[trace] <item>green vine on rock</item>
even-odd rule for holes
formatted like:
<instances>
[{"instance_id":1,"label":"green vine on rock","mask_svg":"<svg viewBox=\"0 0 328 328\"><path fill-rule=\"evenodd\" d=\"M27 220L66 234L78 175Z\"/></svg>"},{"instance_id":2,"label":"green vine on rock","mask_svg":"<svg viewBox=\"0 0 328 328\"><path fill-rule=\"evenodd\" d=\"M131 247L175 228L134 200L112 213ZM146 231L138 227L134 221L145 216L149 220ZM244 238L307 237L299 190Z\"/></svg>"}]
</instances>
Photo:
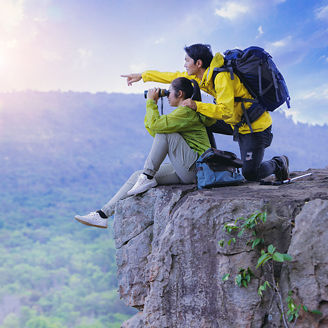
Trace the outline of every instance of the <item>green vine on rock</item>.
<instances>
[{"instance_id":1,"label":"green vine on rock","mask_svg":"<svg viewBox=\"0 0 328 328\"><path fill-rule=\"evenodd\" d=\"M257 261L256 270L265 266L268 270L271 276L271 281L266 280L261 277L256 275L250 268L239 268L238 273L235 277L235 284L241 287L247 288L254 277L258 279L260 283L258 290L258 295L262 298L267 289L271 289L279 299L278 305L285 328L289 328L289 322L294 328L301 309L308 313L309 311L307 307L301 304L297 305L296 304L292 296L292 292L289 292L285 304L284 304L278 282L276 280L274 274L274 263L277 262L282 263L291 261L292 257L288 254L281 253L277 251L275 246L271 244L264 248L261 249L261 254ZM241 238L246 231L250 237L246 242L246 246L251 245L252 251L261 244L265 244L265 242L261 235L258 234L259 226L264 224L267 219L267 215L266 211L262 212L258 211L246 218L242 217L237 218L235 221L224 224L223 230L232 237L226 242L223 238L218 242L220 247L224 247L225 243L229 246L237 241L237 238ZM230 277L230 272L221 277L223 282L227 281ZM320 311L315 310L310 312L316 314L321 314ZM287 311L285 311L285 306L287 306Z\"/></svg>"}]
</instances>

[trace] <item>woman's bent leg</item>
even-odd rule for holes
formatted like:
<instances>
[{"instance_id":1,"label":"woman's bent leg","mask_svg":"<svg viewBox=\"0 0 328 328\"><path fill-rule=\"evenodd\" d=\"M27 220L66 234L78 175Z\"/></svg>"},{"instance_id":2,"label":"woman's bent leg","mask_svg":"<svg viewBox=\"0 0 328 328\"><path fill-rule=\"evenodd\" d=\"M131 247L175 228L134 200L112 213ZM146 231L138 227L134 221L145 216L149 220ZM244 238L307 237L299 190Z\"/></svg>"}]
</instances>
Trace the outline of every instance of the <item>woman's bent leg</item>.
<instances>
[{"instance_id":1,"label":"woman's bent leg","mask_svg":"<svg viewBox=\"0 0 328 328\"><path fill-rule=\"evenodd\" d=\"M195 163L198 157L197 153L191 149L182 136L178 133L174 133L170 134L156 134L151 150L144 166L144 173L154 177L164 159L168 155L176 173L179 179L179 181L172 183L194 183L196 175Z\"/></svg>"},{"instance_id":2,"label":"woman's bent leg","mask_svg":"<svg viewBox=\"0 0 328 328\"><path fill-rule=\"evenodd\" d=\"M195 163L198 158L198 153L190 148L189 146L182 136L178 133L171 134L167 134L168 150L168 155L173 166L177 174L181 181L180 183L188 184L196 182L196 168Z\"/></svg>"}]
</instances>

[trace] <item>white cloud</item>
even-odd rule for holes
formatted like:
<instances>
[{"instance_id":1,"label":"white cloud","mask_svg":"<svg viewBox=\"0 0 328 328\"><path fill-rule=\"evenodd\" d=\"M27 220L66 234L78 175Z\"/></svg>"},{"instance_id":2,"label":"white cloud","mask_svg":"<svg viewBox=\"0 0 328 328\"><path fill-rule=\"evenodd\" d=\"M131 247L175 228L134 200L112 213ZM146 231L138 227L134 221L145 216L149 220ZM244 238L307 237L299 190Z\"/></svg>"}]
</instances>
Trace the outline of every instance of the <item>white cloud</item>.
<instances>
[{"instance_id":1,"label":"white cloud","mask_svg":"<svg viewBox=\"0 0 328 328\"><path fill-rule=\"evenodd\" d=\"M271 47L276 48L280 48L284 47L289 46L292 40L292 37L290 36L288 36L284 38L273 42L271 43Z\"/></svg>"},{"instance_id":2,"label":"white cloud","mask_svg":"<svg viewBox=\"0 0 328 328\"><path fill-rule=\"evenodd\" d=\"M307 100L305 99L310 99L317 96L317 93L313 91L308 91L306 92L301 96L298 98L300 99Z\"/></svg>"},{"instance_id":3,"label":"white cloud","mask_svg":"<svg viewBox=\"0 0 328 328\"><path fill-rule=\"evenodd\" d=\"M318 19L324 20L328 20L328 4L327 6L321 7L315 10L315 14Z\"/></svg>"},{"instance_id":4,"label":"white cloud","mask_svg":"<svg viewBox=\"0 0 328 328\"><path fill-rule=\"evenodd\" d=\"M257 30L258 32L258 33L257 37L259 37L264 34L263 28L262 25L260 25Z\"/></svg>"},{"instance_id":5,"label":"white cloud","mask_svg":"<svg viewBox=\"0 0 328 328\"><path fill-rule=\"evenodd\" d=\"M264 33L262 25L258 27L258 31L261 36L263 33Z\"/></svg>"},{"instance_id":6,"label":"white cloud","mask_svg":"<svg viewBox=\"0 0 328 328\"><path fill-rule=\"evenodd\" d=\"M322 61L328 62L328 56L326 55L322 55L319 59L320 60L324 60Z\"/></svg>"},{"instance_id":7,"label":"white cloud","mask_svg":"<svg viewBox=\"0 0 328 328\"><path fill-rule=\"evenodd\" d=\"M300 122L312 124L316 124L321 125L328 124L328 114L326 109L328 106L328 84L324 84L312 89L302 89L297 91L297 94L292 95L292 103L291 101L292 108L286 112L287 116L291 116L295 122Z\"/></svg>"},{"instance_id":8,"label":"white cloud","mask_svg":"<svg viewBox=\"0 0 328 328\"><path fill-rule=\"evenodd\" d=\"M328 99L328 84L324 84L310 90L300 90L296 96L295 94L295 99L300 100L308 99L312 98L321 98Z\"/></svg>"},{"instance_id":9,"label":"white cloud","mask_svg":"<svg viewBox=\"0 0 328 328\"><path fill-rule=\"evenodd\" d=\"M241 15L243 15L249 12L250 10L250 8L246 6L236 2L229 2L227 3L219 9L216 9L215 12L216 15L230 20L234 20L238 18Z\"/></svg>"}]
</instances>

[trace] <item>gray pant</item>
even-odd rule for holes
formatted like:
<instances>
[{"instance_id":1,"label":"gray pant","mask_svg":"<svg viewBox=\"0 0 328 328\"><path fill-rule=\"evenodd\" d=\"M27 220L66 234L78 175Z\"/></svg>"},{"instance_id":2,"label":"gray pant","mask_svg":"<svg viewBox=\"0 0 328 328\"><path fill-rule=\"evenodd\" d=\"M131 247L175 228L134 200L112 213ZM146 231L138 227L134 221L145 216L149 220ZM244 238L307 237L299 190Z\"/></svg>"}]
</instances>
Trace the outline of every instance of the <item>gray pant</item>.
<instances>
[{"instance_id":1,"label":"gray pant","mask_svg":"<svg viewBox=\"0 0 328 328\"><path fill-rule=\"evenodd\" d=\"M144 170L134 172L126 182L112 198L101 210L108 216L113 215L116 202L127 197L126 193L133 187L141 173L145 173L155 177L156 180L159 185L180 184L188 184L196 182L196 170L195 163L198 157L198 153L191 149L182 136L178 133L173 133L171 134L156 134L152 146L151 150L145 162ZM166 156L168 154L171 163L162 164Z\"/></svg>"}]
</instances>

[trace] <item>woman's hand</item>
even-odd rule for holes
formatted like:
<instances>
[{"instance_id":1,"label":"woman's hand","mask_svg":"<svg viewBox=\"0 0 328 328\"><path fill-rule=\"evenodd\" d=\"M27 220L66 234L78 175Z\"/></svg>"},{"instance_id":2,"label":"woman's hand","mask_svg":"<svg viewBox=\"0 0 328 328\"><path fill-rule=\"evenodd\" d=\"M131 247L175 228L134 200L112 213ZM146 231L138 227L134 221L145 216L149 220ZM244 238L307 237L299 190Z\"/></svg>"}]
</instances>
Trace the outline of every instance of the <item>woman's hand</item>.
<instances>
[{"instance_id":1,"label":"woman's hand","mask_svg":"<svg viewBox=\"0 0 328 328\"><path fill-rule=\"evenodd\" d=\"M190 98L186 99L181 103L181 106L186 106L192 109L192 110L197 111L197 105L195 101L194 101Z\"/></svg>"},{"instance_id":2,"label":"woman's hand","mask_svg":"<svg viewBox=\"0 0 328 328\"><path fill-rule=\"evenodd\" d=\"M132 82L133 83L140 81L142 78L142 74L140 73L132 73L134 74L121 75L121 77L127 78L127 82L128 86L132 86Z\"/></svg>"},{"instance_id":3,"label":"woman's hand","mask_svg":"<svg viewBox=\"0 0 328 328\"><path fill-rule=\"evenodd\" d=\"M154 100L157 104L157 102L159 98L159 90L161 89L157 88L153 88L153 89L148 90L147 98L150 99Z\"/></svg>"}]
</instances>

